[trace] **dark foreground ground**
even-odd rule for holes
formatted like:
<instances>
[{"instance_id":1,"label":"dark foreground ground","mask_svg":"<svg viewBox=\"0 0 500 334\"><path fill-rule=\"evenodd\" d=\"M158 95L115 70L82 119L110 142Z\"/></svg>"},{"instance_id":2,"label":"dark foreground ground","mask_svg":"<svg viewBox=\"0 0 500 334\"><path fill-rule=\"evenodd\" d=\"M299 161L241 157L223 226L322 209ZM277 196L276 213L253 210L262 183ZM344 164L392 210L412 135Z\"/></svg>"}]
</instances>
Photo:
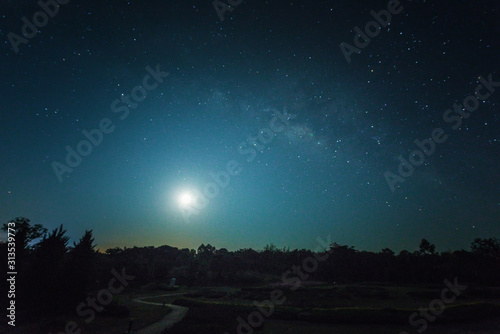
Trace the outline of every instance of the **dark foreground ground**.
<instances>
[{"instance_id":1,"label":"dark foreground ground","mask_svg":"<svg viewBox=\"0 0 500 334\"><path fill-rule=\"evenodd\" d=\"M489 333L500 333L500 289L490 289L469 287L458 295L454 302L446 303L439 317L434 318L432 312L428 315L432 322L419 315L413 317L411 323L409 318L415 312L426 311L430 305L437 305L441 299L442 286L428 287L398 287L354 285L338 285L334 286L310 286L293 291L285 288L278 288L284 293L279 299L284 301L282 305L271 305L264 300L269 300L277 287L259 287L236 289L208 289L184 296L172 302L191 308L183 322L174 326L169 332L175 334L202 333L239 333L259 332L268 334L335 333L399 333L403 331L414 333L425 328L426 333L466 333L470 334Z\"/></svg>"},{"instance_id":2,"label":"dark foreground ground","mask_svg":"<svg viewBox=\"0 0 500 334\"><path fill-rule=\"evenodd\" d=\"M64 332L64 325L71 320L75 320L82 331L74 333L111 334L124 334L133 318L133 330L140 329L163 318L169 311L168 307L136 303L133 299L139 296L150 295L149 301L190 307L183 320L166 332L173 334L231 334L235 333L292 334L328 334L333 333L348 334L417 333L425 327L425 334L469 334L500 333L500 288L479 288L469 287L460 293L453 302L447 303L439 316L435 319L431 312L428 316L431 320L419 315L410 318L414 312L426 312L433 301L438 306L443 286L410 287L402 286L397 287L377 285L304 286L293 292L289 287L202 288L180 289L188 294L165 297L154 297L165 294L165 290L143 289L117 296L113 303L116 314L98 315L93 322L86 324L70 311L66 315L32 318L32 323L7 329L6 333L54 334ZM282 291L276 299L282 301L281 305L266 302L279 294L275 291Z\"/></svg>"}]
</instances>

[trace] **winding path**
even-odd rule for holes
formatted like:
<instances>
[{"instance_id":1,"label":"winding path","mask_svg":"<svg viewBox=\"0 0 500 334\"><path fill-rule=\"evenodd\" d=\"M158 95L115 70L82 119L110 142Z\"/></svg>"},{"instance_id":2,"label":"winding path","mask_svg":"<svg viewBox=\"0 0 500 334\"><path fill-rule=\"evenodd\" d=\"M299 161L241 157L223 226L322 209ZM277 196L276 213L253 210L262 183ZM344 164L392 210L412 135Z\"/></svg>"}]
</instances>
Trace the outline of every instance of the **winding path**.
<instances>
[{"instance_id":1,"label":"winding path","mask_svg":"<svg viewBox=\"0 0 500 334\"><path fill-rule=\"evenodd\" d=\"M169 307L173 310L168 314L161 320L158 322L154 323L143 329L138 330L134 331L134 334L160 334L163 329L170 328L174 324L182 320L182 319L186 314L189 308L170 304L164 304ZM163 303L159 303L153 302L143 301L143 299L159 297L164 297L178 295L183 295L187 293L174 293L172 294L165 294L161 295L149 296L134 298L133 301L135 302L147 304L163 306Z\"/></svg>"}]
</instances>

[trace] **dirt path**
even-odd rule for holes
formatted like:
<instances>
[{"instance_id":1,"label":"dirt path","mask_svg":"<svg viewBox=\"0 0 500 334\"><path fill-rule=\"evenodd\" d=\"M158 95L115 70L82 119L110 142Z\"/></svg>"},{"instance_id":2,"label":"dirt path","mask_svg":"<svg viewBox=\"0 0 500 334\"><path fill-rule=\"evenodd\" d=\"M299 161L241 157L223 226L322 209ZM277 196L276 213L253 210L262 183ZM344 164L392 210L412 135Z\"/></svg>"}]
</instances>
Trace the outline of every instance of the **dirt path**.
<instances>
[{"instance_id":1,"label":"dirt path","mask_svg":"<svg viewBox=\"0 0 500 334\"><path fill-rule=\"evenodd\" d=\"M162 330L169 328L174 324L182 320L189 308L170 304L164 304L169 307L173 310L168 314L161 320L145 328L140 330L134 331L134 334L160 334ZM163 306L163 303L149 302L141 300L144 299L158 297L163 297L187 294L185 293L174 293L172 294L167 294L152 296L139 297L133 299L135 302L147 304Z\"/></svg>"}]
</instances>

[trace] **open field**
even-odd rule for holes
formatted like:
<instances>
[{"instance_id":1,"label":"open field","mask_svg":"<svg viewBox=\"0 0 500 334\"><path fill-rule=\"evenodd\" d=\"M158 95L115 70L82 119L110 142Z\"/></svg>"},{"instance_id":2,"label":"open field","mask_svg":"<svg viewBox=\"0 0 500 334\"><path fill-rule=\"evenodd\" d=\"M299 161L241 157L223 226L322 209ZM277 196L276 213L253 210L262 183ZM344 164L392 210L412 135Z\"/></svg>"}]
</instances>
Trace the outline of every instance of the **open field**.
<instances>
[{"instance_id":1,"label":"open field","mask_svg":"<svg viewBox=\"0 0 500 334\"><path fill-rule=\"evenodd\" d=\"M263 317L264 321L258 326L251 328L252 332L267 334L308 334L312 332L319 334L325 333L356 334L367 333L378 334L407 332L416 334L418 327L412 327L409 322L409 316L420 308L428 308L429 303L440 296L442 286L427 287L366 285L305 286L295 291L283 289L283 304L273 306L270 316ZM204 333L209 334L237 333L239 317L249 323L248 316L258 310L256 305L260 305L268 313L271 309L266 302L275 288L267 286L243 287L194 288L168 292L161 290L138 289L126 294L115 296L112 306L108 315L99 314L93 321L87 324L73 312L53 318L34 319L30 326L17 327L13 333L47 334L64 332L64 327L68 321L75 321L83 333L102 334L124 334L133 318L133 330L143 328L162 319L171 310L167 307L134 302L134 298L147 296L144 301L150 302L181 305L189 307L189 311L183 320L167 332L174 334ZM446 306L441 316L435 321L429 322L426 334L471 334L500 333L500 288L478 288L470 287L457 297L456 301ZM243 333L251 334L244 329Z\"/></svg>"},{"instance_id":2,"label":"open field","mask_svg":"<svg viewBox=\"0 0 500 334\"><path fill-rule=\"evenodd\" d=\"M263 334L327 334L390 334L388 333L398 334L402 331L406 331L411 334L418 333L416 329L408 325L404 326L398 325L358 325L354 324L340 325L313 324L305 322L292 321L269 320L265 323ZM424 333L431 334L500 334L500 318L495 320L483 321L476 323L438 325L428 328Z\"/></svg>"},{"instance_id":3,"label":"open field","mask_svg":"<svg viewBox=\"0 0 500 334\"><path fill-rule=\"evenodd\" d=\"M255 328L245 327L242 332L256 331L268 334L295 333L308 333L312 330L316 333L362 333L415 332L420 327L412 327L409 322L410 315L421 308L428 308L429 303L440 296L441 288L435 287L420 288L416 287L396 287L345 285L301 288L294 292L284 290L285 302L281 305L275 305L271 310L264 300L269 299L273 288L263 287L212 290L208 289L191 294L177 300L173 303L190 307L190 311L184 320L172 328L171 333L196 333L203 329L205 333L236 333L241 322L238 317L245 320L247 324L251 322L249 315L257 310L257 305L261 305L266 313L272 313L261 325L258 317L254 318ZM446 306L441 316L429 323L428 333L495 333L491 330L498 328L500 316L499 289L478 289L470 288L452 304ZM461 330L468 327L468 331Z\"/></svg>"}]
</instances>

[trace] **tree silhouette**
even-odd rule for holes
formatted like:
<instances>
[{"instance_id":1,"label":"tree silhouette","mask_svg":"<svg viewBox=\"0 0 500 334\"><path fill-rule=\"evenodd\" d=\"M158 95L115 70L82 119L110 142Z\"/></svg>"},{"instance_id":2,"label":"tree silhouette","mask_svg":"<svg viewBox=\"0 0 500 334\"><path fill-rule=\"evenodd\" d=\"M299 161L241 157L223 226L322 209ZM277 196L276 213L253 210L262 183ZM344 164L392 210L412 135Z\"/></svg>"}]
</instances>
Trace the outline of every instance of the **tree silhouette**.
<instances>
[{"instance_id":1,"label":"tree silhouette","mask_svg":"<svg viewBox=\"0 0 500 334\"><path fill-rule=\"evenodd\" d=\"M63 309L68 305L65 305L65 291L71 283L68 278L64 260L67 253L67 245L70 238L64 234L66 233L62 225L58 228L54 229L51 233L44 235L43 239L35 246L35 256L34 271L37 277L34 281L35 290L38 297L37 301L42 310L46 310L48 308Z\"/></svg>"},{"instance_id":2,"label":"tree silhouette","mask_svg":"<svg viewBox=\"0 0 500 334\"><path fill-rule=\"evenodd\" d=\"M473 253L478 254L484 256L490 256L500 258L500 240L493 238L486 239L476 238L471 244L471 249Z\"/></svg>"},{"instance_id":3,"label":"tree silhouette","mask_svg":"<svg viewBox=\"0 0 500 334\"><path fill-rule=\"evenodd\" d=\"M115 255L121 254L124 250L122 248L118 247L116 247L112 248L106 249L105 253L112 256Z\"/></svg>"},{"instance_id":4,"label":"tree silhouette","mask_svg":"<svg viewBox=\"0 0 500 334\"><path fill-rule=\"evenodd\" d=\"M14 219L9 221L14 223L15 236L16 252L16 256L18 260L18 265L21 264L19 260L23 259L25 255L30 249L30 243L44 235L47 231L47 229L43 228L41 224L30 225L30 219L23 217L18 217ZM2 230L7 232L9 227L7 222L2 226Z\"/></svg>"},{"instance_id":5,"label":"tree silhouette","mask_svg":"<svg viewBox=\"0 0 500 334\"><path fill-rule=\"evenodd\" d=\"M429 254L435 254L435 245L430 243L428 240L424 239L423 238L419 246L419 250L420 254L424 255Z\"/></svg>"},{"instance_id":6,"label":"tree silhouette","mask_svg":"<svg viewBox=\"0 0 500 334\"><path fill-rule=\"evenodd\" d=\"M393 251L389 248L385 248L381 250L381 254L383 254L389 256L393 256L395 255L394 251Z\"/></svg>"},{"instance_id":7,"label":"tree silhouette","mask_svg":"<svg viewBox=\"0 0 500 334\"><path fill-rule=\"evenodd\" d=\"M73 292L69 294L73 299L75 303L84 298L85 294L92 285L92 282L95 278L94 267L93 262L96 256L94 241L92 230L86 230L84 234L80 239L78 243L74 243L74 245L70 250L70 263L67 264L68 270L68 275L72 283L69 288Z\"/></svg>"}]
</instances>

